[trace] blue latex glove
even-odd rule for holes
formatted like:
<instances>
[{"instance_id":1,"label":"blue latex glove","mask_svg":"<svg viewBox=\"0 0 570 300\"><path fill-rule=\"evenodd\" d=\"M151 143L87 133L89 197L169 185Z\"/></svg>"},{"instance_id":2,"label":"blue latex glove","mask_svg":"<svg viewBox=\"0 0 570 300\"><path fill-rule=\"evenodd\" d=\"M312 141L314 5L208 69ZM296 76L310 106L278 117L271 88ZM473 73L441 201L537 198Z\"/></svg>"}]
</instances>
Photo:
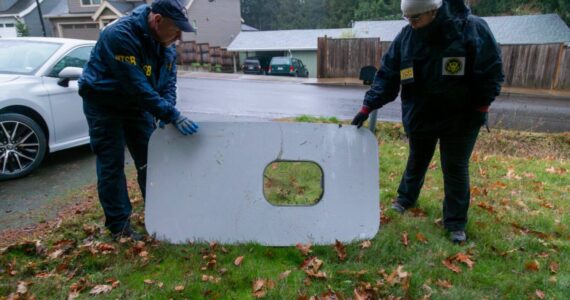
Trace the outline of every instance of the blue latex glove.
<instances>
[{"instance_id":1,"label":"blue latex glove","mask_svg":"<svg viewBox=\"0 0 570 300\"><path fill-rule=\"evenodd\" d=\"M190 135L196 133L199 127L199 126L192 121L183 115L181 113L180 115L173 123L174 126L184 135Z\"/></svg>"}]
</instances>

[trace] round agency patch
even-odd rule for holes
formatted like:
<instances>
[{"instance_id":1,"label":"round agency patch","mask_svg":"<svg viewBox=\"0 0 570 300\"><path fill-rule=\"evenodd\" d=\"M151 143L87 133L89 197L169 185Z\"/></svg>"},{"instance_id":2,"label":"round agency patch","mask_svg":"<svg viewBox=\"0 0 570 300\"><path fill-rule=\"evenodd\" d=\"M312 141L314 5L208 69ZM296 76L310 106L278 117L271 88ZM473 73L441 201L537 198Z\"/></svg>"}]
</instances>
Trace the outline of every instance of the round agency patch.
<instances>
[{"instance_id":1,"label":"round agency patch","mask_svg":"<svg viewBox=\"0 0 570 300\"><path fill-rule=\"evenodd\" d=\"M465 59L464 57L447 57L443 59L443 75L452 75L459 76L464 75L464 71Z\"/></svg>"}]
</instances>

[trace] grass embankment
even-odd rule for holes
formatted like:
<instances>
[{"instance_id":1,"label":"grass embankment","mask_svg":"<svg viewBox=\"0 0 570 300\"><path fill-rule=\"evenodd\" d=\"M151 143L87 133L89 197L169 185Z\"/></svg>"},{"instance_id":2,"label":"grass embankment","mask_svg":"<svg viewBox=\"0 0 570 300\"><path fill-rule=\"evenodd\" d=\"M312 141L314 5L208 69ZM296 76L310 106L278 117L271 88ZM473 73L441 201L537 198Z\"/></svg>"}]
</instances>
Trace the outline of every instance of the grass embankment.
<instances>
[{"instance_id":1,"label":"grass embankment","mask_svg":"<svg viewBox=\"0 0 570 300\"><path fill-rule=\"evenodd\" d=\"M401 216L385 210L379 234L373 240L337 246L311 246L309 255L294 247L265 247L253 244L237 245L198 244L172 245L151 241L135 244L131 242L113 243L102 228L102 211L97 205L74 218L69 219L39 242L16 245L4 250L0 257L0 295L34 295L38 299L93 298L110 299L249 299L259 295L269 299L308 299L313 295L328 299L335 294L341 299L371 299L395 297L418 299L567 299L570 291L570 134L536 134L495 130L490 134L482 131L471 163L472 200L467 231L470 240L464 245L452 245L437 220L441 218L443 191L442 178L438 153L431 164L419 202L419 208ZM377 132L380 148L380 199L382 208L387 208L394 197L407 158L407 144L400 124L380 123ZM132 179L130 185L137 213L132 218L139 229L143 229L142 202ZM298 191L312 188L301 186L298 181L290 187ZM302 117L300 121L336 121Z\"/></svg>"}]
</instances>

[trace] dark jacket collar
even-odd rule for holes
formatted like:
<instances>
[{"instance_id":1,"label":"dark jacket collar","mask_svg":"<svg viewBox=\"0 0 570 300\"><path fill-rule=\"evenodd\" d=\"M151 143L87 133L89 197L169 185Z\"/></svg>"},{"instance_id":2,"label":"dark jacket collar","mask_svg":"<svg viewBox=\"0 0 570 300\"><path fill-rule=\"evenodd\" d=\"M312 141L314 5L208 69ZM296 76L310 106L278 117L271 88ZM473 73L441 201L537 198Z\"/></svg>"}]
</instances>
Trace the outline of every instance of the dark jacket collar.
<instances>
[{"instance_id":1,"label":"dark jacket collar","mask_svg":"<svg viewBox=\"0 0 570 300\"><path fill-rule=\"evenodd\" d=\"M135 21L136 26L140 32L143 38L145 43L152 49L160 50L162 46L157 42L156 42L151 33L148 22L148 17L151 11L150 5L141 5L134 9L131 14Z\"/></svg>"}]
</instances>

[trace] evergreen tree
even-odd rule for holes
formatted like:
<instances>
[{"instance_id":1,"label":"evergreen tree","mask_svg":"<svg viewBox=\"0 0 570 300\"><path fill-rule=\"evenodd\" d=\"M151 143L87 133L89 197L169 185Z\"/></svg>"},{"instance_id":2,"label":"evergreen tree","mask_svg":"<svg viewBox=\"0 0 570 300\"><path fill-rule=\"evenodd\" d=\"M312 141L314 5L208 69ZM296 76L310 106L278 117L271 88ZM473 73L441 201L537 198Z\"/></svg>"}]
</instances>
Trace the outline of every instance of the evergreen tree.
<instances>
[{"instance_id":1,"label":"evergreen tree","mask_svg":"<svg viewBox=\"0 0 570 300\"><path fill-rule=\"evenodd\" d=\"M24 37L29 36L29 30L26 24L19 19L16 20L16 24L17 36L20 37Z\"/></svg>"},{"instance_id":2,"label":"evergreen tree","mask_svg":"<svg viewBox=\"0 0 570 300\"><path fill-rule=\"evenodd\" d=\"M261 30L305 29L326 28L344 28L351 27L352 21L397 19L401 17L400 0L241 0L242 17L247 24ZM542 13L557 13L570 25L570 0L465 0L471 7L474 13L480 16L509 15L535 14Z\"/></svg>"}]
</instances>

